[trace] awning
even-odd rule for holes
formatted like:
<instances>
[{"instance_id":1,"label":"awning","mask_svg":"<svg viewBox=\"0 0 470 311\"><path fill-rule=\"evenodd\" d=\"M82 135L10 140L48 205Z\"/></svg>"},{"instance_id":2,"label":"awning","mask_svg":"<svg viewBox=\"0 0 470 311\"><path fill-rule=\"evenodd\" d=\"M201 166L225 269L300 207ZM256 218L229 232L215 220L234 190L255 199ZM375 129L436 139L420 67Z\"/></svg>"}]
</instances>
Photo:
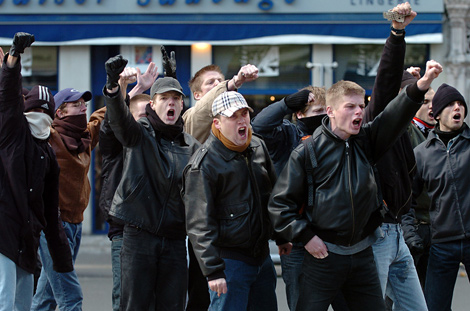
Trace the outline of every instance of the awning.
<instances>
[{"instance_id":1,"label":"awning","mask_svg":"<svg viewBox=\"0 0 470 311\"><path fill-rule=\"evenodd\" d=\"M0 45L10 45L15 32L21 31L34 33L37 41L34 45L153 45L188 45L199 42L204 42L214 45L308 44L383 44L390 30L390 23L377 14L244 14L230 15L218 14L206 15L202 14L186 15L179 15L0 15ZM442 13L420 14L406 29L407 43L442 43Z\"/></svg>"}]
</instances>

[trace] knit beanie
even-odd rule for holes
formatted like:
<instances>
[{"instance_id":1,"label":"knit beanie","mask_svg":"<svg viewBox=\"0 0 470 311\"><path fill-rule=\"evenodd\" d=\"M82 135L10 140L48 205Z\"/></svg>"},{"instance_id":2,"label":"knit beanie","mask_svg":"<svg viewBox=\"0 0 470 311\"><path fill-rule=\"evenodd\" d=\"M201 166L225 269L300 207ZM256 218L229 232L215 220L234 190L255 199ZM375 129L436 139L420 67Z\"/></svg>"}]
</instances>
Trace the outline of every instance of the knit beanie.
<instances>
[{"instance_id":1,"label":"knit beanie","mask_svg":"<svg viewBox=\"0 0 470 311\"><path fill-rule=\"evenodd\" d=\"M40 108L44 109L47 114L53 119L54 118L55 106L54 98L51 92L47 87L39 85L35 85L25 96L24 101L24 111L27 112L35 108Z\"/></svg>"},{"instance_id":2,"label":"knit beanie","mask_svg":"<svg viewBox=\"0 0 470 311\"><path fill-rule=\"evenodd\" d=\"M460 101L465 107L465 118L468 112L467 106L464 98L458 90L453 87L443 83L438 89L435 93L434 97L432 101L432 107L434 118L438 116L447 105L455 101Z\"/></svg>"},{"instance_id":3,"label":"knit beanie","mask_svg":"<svg viewBox=\"0 0 470 311\"><path fill-rule=\"evenodd\" d=\"M400 87L402 89L406 86L410 84L412 84L417 81L416 77L415 77L410 73L404 69L402 77L402 81Z\"/></svg>"}]
</instances>

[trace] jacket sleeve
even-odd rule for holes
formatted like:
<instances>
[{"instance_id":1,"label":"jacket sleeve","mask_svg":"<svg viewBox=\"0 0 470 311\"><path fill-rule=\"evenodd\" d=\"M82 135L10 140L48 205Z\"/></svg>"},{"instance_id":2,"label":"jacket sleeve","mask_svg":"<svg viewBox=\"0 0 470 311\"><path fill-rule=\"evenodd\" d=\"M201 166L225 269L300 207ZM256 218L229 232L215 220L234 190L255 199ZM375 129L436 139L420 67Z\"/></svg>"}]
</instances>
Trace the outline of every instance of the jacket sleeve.
<instances>
[{"instance_id":1,"label":"jacket sleeve","mask_svg":"<svg viewBox=\"0 0 470 311\"><path fill-rule=\"evenodd\" d=\"M305 165L305 150L303 144L300 144L291 154L287 163L280 175L274 187L269 201L268 208L269 215L275 232L279 237L285 240L294 242L299 241L305 244L316 235L312 230L309 222L304 213L299 216L299 211L303 204L306 198L305 187L306 176Z\"/></svg>"},{"instance_id":2,"label":"jacket sleeve","mask_svg":"<svg viewBox=\"0 0 470 311\"><path fill-rule=\"evenodd\" d=\"M19 57L17 63L13 68L9 68L6 64L7 55L5 56L3 64L1 68L0 75L0 147L18 143L18 137L21 136L20 132L30 131L24 128L26 124L23 114L24 106L23 96L21 92L22 88L21 63L21 57Z\"/></svg>"},{"instance_id":3,"label":"jacket sleeve","mask_svg":"<svg viewBox=\"0 0 470 311\"><path fill-rule=\"evenodd\" d=\"M213 199L216 195L212 179L204 173L204 171L198 168L193 168L188 165L185 170L184 177L184 186L183 197L186 213L186 225L187 233L200 266L203 274L209 280L220 278L225 278L224 271L225 267L223 259L219 255L219 248L215 245L218 238L218 223Z\"/></svg>"},{"instance_id":4,"label":"jacket sleeve","mask_svg":"<svg viewBox=\"0 0 470 311\"><path fill-rule=\"evenodd\" d=\"M393 99L383 112L378 115L374 120L369 123L366 127L369 132L369 136L372 146L372 160L376 162L392 145L396 140L407 128L415 114L421 106L426 91L420 91L417 86L416 82L413 84L408 86Z\"/></svg>"},{"instance_id":5,"label":"jacket sleeve","mask_svg":"<svg viewBox=\"0 0 470 311\"><path fill-rule=\"evenodd\" d=\"M215 87L203 96L200 100L196 102L195 106L191 107L184 113L182 117L184 122L184 130L191 135L197 139L200 143L204 143L209 136L213 119L212 112L212 104L216 97L224 92L228 90L228 80L227 80L220 83Z\"/></svg>"},{"instance_id":6,"label":"jacket sleeve","mask_svg":"<svg viewBox=\"0 0 470 311\"><path fill-rule=\"evenodd\" d=\"M50 154L52 155L49 173L45 176L43 197L44 203L44 215L47 223L44 231L49 251L53 261L53 266L54 270L61 273L73 271L73 267L72 256L69 243L62 224L59 213L59 193L59 167L52 150L50 150Z\"/></svg>"},{"instance_id":7,"label":"jacket sleeve","mask_svg":"<svg viewBox=\"0 0 470 311\"><path fill-rule=\"evenodd\" d=\"M136 121L130 112L119 89L115 94L108 94L105 88L103 88L103 92L106 102L109 124L117 139L125 147L130 147L135 145L140 139L142 133L140 129L141 125Z\"/></svg>"},{"instance_id":8,"label":"jacket sleeve","mask_svg":"<svg viewBox=\"0 0 470 311\"><path fill-rule=\"evenodd\" d=\"M286 142L290 142L293 138L295 134L291 132L293 128L283 126L284 116L285 116L294 112L285 105L284 98L282 100L272 104L265 108L259 113L256 116L252 121L253 131L262 136L268 149L275 159L276 152L286 152Z\"/></svg>"},{"instance_id":9,"label":"jacket sleeve","mask_svg":"<svg viewBox=\"0 0 470 311\"><path fill-rule=\"evenodd\" d=\"M99 132L102 120L104 119L104 117L107 107L102 107L104 108L99 109L92 114L88 123L87 128L90 133L91 137L91 147L92 151L95 148L99 141Z\"/></svg>"},{"instance_id":10,"label":"jacket sleeve","mask_svg":"<svg viewBox=\"0 0 470 311\"><path fill-rule=\"evenodd\" d=\"M376 78L371 96L371 99L368 105L365 109L364 116L364 121L367 122L371 121L384 110L388 103L392 101L395 98L399 91L403 74L404 61L406 46L404 36L396 36L391 33L386 41L380 60Z\"/></svg>"}]
</instances>

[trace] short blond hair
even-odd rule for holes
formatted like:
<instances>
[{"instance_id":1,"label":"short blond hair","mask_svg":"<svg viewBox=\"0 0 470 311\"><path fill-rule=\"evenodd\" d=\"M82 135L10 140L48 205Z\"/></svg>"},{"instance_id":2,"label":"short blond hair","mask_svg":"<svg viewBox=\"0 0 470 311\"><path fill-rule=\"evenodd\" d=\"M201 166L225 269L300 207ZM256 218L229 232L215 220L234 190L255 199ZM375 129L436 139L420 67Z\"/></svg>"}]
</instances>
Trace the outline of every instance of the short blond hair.
<instances>
[{"instance_id":1,"label":"short blond hair","mask_svg":"<svg viewBox=\"0 0 470 311\"><path fill-rule=\"evenodd\" d=\"M143 101L147 101L147 103L149 103L151 99L150 95L144 93L142 94L138 94L134 96L130 99L129 107L129 111L130 111L132 115L136 108L136 104L139 102Z\"/></svg>"},{"instance_id":2,"label":"short blond hair","mask_svg":"<svg viewBox=\"0 0 470 311\"><path fill-rule=\"evenodd\" d=\"M299 112L303 115L305 115L310 107L314 105L320 104L321 107L326 109L326 89L323 87L315 87L311 85L305 87L298 91L309 90L314 96L314 102L310 102L300 110L298 112ZM297 112L292 113L292 120L297 120Z\"/></svg>"},{"instance_id":3,"label":"short blond hair","mask_svg":"<svg viewBox=\"0 0 470 311\"><path fill-rule=\"evenodd\" d=\"M356 83L351 81L347 81L341 80L336 83L327 90L326 95L326 105L331 107L336 108L339 103L343 98L344 96L359 95L363 97L365 96L365 89Z\"/></svg>"}]
</instances>

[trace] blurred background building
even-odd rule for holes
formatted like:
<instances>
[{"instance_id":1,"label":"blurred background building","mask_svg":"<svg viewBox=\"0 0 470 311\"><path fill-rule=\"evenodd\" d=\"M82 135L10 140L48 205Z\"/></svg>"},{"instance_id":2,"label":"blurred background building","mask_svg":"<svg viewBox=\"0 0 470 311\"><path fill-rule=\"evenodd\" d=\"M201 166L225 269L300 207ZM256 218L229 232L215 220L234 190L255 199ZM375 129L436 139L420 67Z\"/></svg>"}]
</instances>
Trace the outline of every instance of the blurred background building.
<instances>
[{"instance_id":1,"label":"blurred background building","mask_svg":"<svg viewBox=\"0 0 470 311\"><path fill-rule=\"evenodd\" d=\"M63 88L73 87L79 90L90 90L94 96L88 112L103 106L102 89L106 78L104 64L107 59L120 53L128 59L130 66L140 67L143 73L151 60L161 69L160 45L176 53L178 79L184 87L186 108L194 104L187 82L203 66L214 63L220 66L227 78L231 78L246 63L255 64L260 70L260 78L254 82L245 84L240 90L256 112L273 102L309 84L328 87L342 79L352 80L363 86L370 95L383 45L390 32L390 24L381 13L404 1L398 0L131 0L0 0L0 45L7 52L16 31L34 33L36 41L23 57L23 82L25 87L41 84L50 87L54 93ZM419 66L424 70L427 59L434 59L445 65L445 71L433 85L436 89L444 81L454 86L469 99L470 68L469 25L470 0L408 0L418 16L406 30L407 49L405 66ZM94 186L90 205L85 214L83 233L106 233L106 225L99 213L98 202L100 187L100 155L97 149L90 175Z\"/></svg>"}]
</instances>

